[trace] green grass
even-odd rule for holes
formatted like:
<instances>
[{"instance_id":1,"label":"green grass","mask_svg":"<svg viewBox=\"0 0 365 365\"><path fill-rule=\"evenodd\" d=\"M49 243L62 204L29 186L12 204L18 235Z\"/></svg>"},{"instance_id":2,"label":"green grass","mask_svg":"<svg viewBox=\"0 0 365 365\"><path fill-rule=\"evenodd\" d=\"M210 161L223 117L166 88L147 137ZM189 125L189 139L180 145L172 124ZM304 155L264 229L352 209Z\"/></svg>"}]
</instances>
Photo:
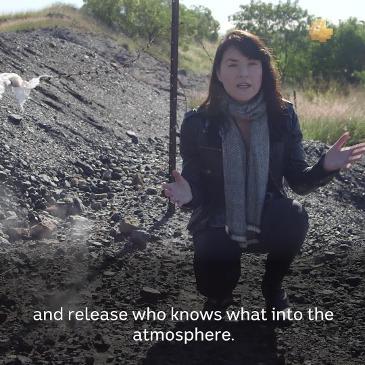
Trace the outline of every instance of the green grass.
<instances>
[{"instance_id":1,"label":"green grass","mask_svg":"<svg viewBox=\"0 0 365 365\"><path fill-rule=\"evenodd\" d=\"M300 120L304 138L323 141L328 144L333 144L345 131L349 131L351 137L348 143L350 145L365 140L365 107L364 103L365 97L365 87L348 87L345 92L335 89L319 94L305 92L301 91L297 92L297 110Z\"/></svg>"},{"instance_id":2,"label":"green grass","mask_svg":"<svg viewBox=\"0 0 365 365\"><path fill-rule=\"evenodd\" d=\"M310 120L304 120L302 127L303 134L305 139L309 139L318 140L322 141L328 144L333 144L345 131L349 131L351 137L347 145L350 145L365 141L365 120L350 120L346 122L342 122L336 121L332 119L320 118L322 119Z\"/></svg>"}]
</instances>

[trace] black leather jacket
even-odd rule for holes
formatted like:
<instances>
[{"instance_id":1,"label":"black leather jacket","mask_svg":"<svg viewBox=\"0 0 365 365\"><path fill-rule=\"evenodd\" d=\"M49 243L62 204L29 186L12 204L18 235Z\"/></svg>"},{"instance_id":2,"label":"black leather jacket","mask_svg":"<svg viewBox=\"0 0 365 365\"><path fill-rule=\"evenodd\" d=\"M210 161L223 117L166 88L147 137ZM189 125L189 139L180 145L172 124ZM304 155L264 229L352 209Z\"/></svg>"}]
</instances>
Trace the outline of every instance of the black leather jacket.
<instances>
[{"instance_id":1,"label":"black leather jacket","mask_svg":"<svg viewBox=\"0 0 365 365\"><path fill-rule=\"evenodd\" d=\"M208 118L203 110L193 110L186 113L181 127L180 140L180 152L183 160L182 175L189 183L192 191L193 199L181 208L194 211L187 227L191 234L204 228L211 217L224 209L224 187L222 153L221 138L219 132L219 116L212 118ZM284 178L292 190L297 194L304 195L329 182L340 171L326 172L323 167L324 152L316 164L309 166L305 160L305 154L302 143L302 134L296 113L291 102L286 102L287 108L285 114L278 119L268 117L270 138L269 178L266 192L280 196L287 196L283 183Z\"/></svg>"}]
</instances>

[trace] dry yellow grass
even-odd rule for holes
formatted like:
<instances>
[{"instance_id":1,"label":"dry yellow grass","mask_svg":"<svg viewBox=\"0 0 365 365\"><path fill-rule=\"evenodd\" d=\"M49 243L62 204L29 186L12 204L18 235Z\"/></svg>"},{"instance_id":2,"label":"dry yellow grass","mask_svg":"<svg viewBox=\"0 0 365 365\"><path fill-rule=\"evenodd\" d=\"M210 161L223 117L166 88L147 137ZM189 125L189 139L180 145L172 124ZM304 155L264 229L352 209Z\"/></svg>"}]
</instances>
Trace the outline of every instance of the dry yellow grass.
<instances>
[{"instance_id":1,"label":"dry yellow grass","mask_svg":"<svg viewBox=\"0 0 365 365\"><path fill-rule=\"evenodd\" d=\"M124 36L119 32L114 31L101 22L70 5L59 4L58 3L38 11L33 11L20 13L0 15L0 32L11 32L23 30L28 30L53 27L68 27L76 30L100 34L107 36L120 43L127 44L131 50L135 50L137 47L136 43L129 38Z\"/></svg>"},{"instance_id":2,"label":"dry yellow grass","mask_svg":"<svg viewBox=\"0 0 365 365\"><path fill-rule=\"evenodd\" d=\"M190 109L195 108L202 104L202 102L206 99L208 92L207 94L207 90L192 90L187 96L188 106Z\"/></svg>"},{"instance_id":3,"label":"dry yellow grass","mask_svg":"<svg viewBox=\"0 0 365 365\"><path fill-rule=\"evenodd\" d=\"M321 93L317 94L299 91L297 93L297 112L300 119L302 129L305 138L319 140L331 144L345 131L349 131L351 135L350 144L365 140L365 87L359 87L357 88L353 87L347 89L346 93L331 90L325 93Z\"/></svg>"},{"instance_id":4,"label":"dry yellow grass","mask_svg":"<svg viewBox=\"0 0 365 365\"><path fill-rule=\"evenodd\" d=\"M75 8L67 5L56 4L52 6L38 11L23 12L12 14L0 15L0 32L23 30L26 29L35 29L48 26L50 23L58 25L63 24L76 24L75 20L78 20L81 28L85 25L85 16ZM79 28L77 23L75 27Z\"/></svg>"},{"instance_id":5,"label":"dry yellow grass","mask_svg":"<svg viewBox=\"0 0 365 365\"><path fill-rule=\"evenodd\" d=\"M219 42L211 42L203 41L196 44L190 44L189 47L180 46L179 56L179 60L180 68L186 68L198 73L208 73L212 67L214 55Z\"/></svg>"}]
</instances>

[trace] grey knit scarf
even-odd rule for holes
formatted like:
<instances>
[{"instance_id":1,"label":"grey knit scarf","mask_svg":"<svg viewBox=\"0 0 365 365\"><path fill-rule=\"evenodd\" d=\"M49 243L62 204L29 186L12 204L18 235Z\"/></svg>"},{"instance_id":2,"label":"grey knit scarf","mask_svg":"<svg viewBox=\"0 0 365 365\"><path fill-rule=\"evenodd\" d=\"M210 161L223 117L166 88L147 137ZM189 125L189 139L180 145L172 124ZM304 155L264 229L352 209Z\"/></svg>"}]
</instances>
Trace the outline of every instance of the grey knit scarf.
<instances>
[{"instance_id":1,"label":"grey knit scarf","mask_svg":"<svg viewBox=\"0 0 365 365\"><path fill-rule=\"evenodd\" d=\"M261 215L267 187L269 164L269 132L265 102L262 91L248 102L242 103L236 101L226 94L222 101L221 108L226 117L220 132L222 139L223 162L226 212L226 231L232 239L238 241L241 247L245 248L249 244L258 242L257 235L260 231ZM240 131L238 124L241 119L248 119L250 128L250 148L247 156L244 140Z\"/></svg>"}]
</instances>

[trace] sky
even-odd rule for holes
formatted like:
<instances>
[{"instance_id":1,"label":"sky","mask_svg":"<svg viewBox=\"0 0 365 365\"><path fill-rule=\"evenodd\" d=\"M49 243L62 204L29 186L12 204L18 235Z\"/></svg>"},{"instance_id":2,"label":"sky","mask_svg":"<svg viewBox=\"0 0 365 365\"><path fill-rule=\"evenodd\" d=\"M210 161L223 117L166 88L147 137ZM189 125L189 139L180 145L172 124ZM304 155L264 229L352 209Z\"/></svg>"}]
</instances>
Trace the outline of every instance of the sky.
<instances>
[{"instance_id":1,"label":"sky","mask_svg":"<svg viewBox=\"0 0 365 365\"><path fill-rule=\"evenodd\" d=\"M343 1L325 0L299 0L298 4L302 8L306 10L311 14L329 20L335 24L340 20L345 20L350 17L356 17L360 20L365 20L365 0L347 0ZM219 21L221 25L220 31L223 32L234 26L228 20L228 16L233 14L239 10L239 5L249 4L250 0L180 0L181 3L189 7L192 5L202 5L211 9L213 17ZM0 14L30 10L37 10L50 5L56 2L55 0L17 0L13 1L5 0L0 0ZM83 5L83 0L64 0L63 2L79 7ZM277 4L280 0L270 0L265 2Z\"/></svg>"}]
</instances>

